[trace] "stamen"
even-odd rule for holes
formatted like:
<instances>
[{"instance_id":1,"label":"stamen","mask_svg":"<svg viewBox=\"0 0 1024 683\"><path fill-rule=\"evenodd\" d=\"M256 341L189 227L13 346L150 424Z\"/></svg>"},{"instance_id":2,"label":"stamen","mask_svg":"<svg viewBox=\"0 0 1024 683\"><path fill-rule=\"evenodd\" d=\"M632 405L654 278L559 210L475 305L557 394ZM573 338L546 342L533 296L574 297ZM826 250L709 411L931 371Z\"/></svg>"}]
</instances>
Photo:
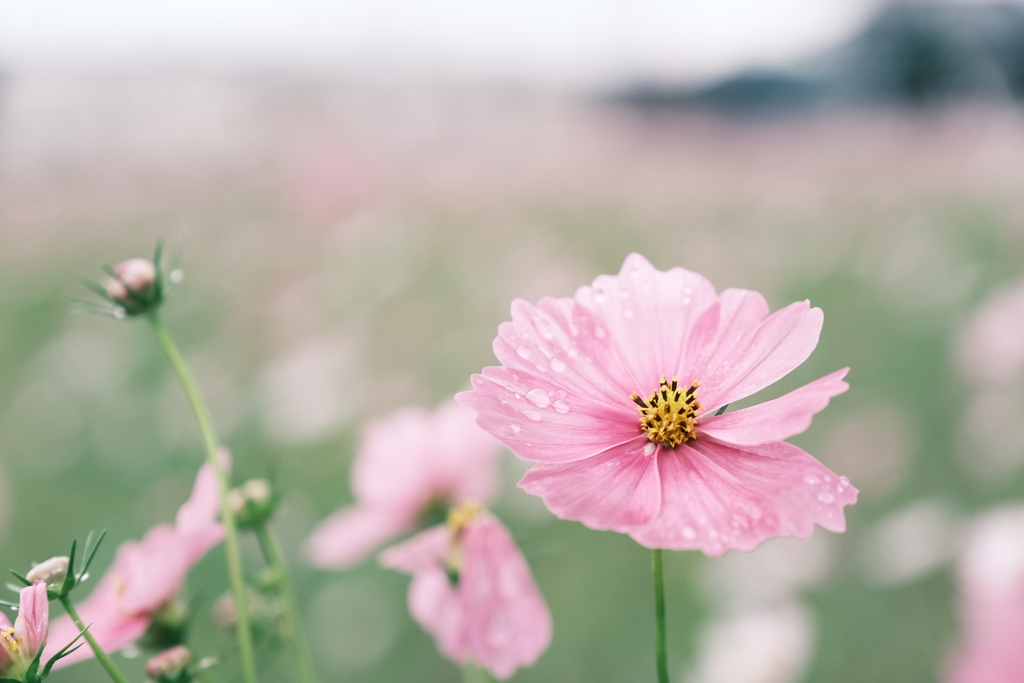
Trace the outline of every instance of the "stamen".
<instances>
[{"instance_id":1,"label":"stamen","mask_svg":"<svg viewBox=\"0 0 1024 683\"><path fill-rule=\"evenodd\" d=\"M484 511L484 507L480 504L474 501L466 501L450 509L448 514L447 525L454 535L459 535L470 521Z\"/></svg>"},{"instance_id":2,"label":"stamen","mask_svg":"<svg viewBox=\"0 0 1024 683\"><path fill-rule=\"evenodd\" d=\"M702 407L697 398L696 390L700 385L700 381L695 381L683 392L679 390L677 377L670 382L662 375L659 387L651 393L646 402L635 391L630 398L636 403L641 414L640 426L647 434L649 440L671 449L696 438L696 420Z\"/></svg>"}]
</instances>

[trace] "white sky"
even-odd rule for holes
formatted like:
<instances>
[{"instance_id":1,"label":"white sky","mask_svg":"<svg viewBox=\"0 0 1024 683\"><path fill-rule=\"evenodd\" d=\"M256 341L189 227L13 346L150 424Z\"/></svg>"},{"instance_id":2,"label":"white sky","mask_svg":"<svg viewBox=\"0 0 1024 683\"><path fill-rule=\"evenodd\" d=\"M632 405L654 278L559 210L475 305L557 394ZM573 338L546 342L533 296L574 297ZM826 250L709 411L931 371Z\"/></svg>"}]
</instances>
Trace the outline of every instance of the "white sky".
<instances>
[{"instance_id":1,"label":"white sky","mask_svg":"<svg viewBox=\"0 0 1024 683\"><path fill-rule=\"evenodd\" d=\"M618 82L627 77L694 80L714 77L744 66L779 63L837 42L856 31L882 0L181 0L163 3L130 0L0 0L0 68L15 72L28 69L175 66L207 68L305 68L338 70L361 78L435 78L468 81L504 79L549 85L583 86Z\"/></svg>"}]
</instances>

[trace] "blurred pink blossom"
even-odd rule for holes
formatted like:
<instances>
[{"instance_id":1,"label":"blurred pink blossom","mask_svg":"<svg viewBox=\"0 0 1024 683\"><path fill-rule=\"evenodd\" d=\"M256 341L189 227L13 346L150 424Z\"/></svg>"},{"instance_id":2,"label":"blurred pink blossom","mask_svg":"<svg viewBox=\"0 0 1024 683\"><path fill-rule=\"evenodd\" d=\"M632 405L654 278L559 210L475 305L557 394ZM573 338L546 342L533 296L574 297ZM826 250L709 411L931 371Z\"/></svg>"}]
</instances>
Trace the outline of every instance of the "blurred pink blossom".
<instances>
[{"instance_id":1,"label":"blurred pink blossom","mask_svg":"<svg viewBox=\"0 0 1024 683\"><path fill-rule=\"evenodd\" d=\"M980 306L968 322L961 337L958 349L958 365L964 377L974 383L980 381L993 384L1011 384L1024 378L1024 280L995 294Z\"/></svg>"},{"instance_id":2,"label":"blurred pink blossom","mask_svg":"<svg viewBox=\"0 0 1024 683\"><path fill-rule=\"evenodd\" d=\"M536 307L520 299L512 303L512 321L501 324L493 349L503 367L490 367L473 377L473 390L457 395L457 400L477 411L479 423L524 459L537 462L518 484L528 492L540 496L558 517L580 521L592 528L626 532L643 545L677 550L696 549L717 557L732 548L749 551L768 538L783 536L809 537L815 523L833 531L845 531L844 506L856 502L857 490L801 449L782 440L804 431L830 398L847 390L844 368L767 403L718 416L715 410L772 384L802 363L816 347L822 324L822 311L799 301L770 315L765 298L753 291L730 289L718 294L704 276L679 268L661 273L640 255L630 254L618 276L601 276L570 298L542 298Z\"/></svg>"},{"instance_id":3,"label":"blurred pink blossom","mask_svg":"<svg viewBox=\"0 0 1024 683\"><path fill-rule=\"evenodd\" d=\"M468 499L486 501L492 497L496 484L500 444L475 424L473 414L450 400L432 412L412 407L404 408L370 424L366 429L361 446L352 468L351 481L357 504L339 510L322 522L307 541L306 552L311 562L319 566L341 568L360 562L383 543L414 528L418 518L434 503L450 506Z\"/></svg>"},{"instance_id":4,"label":"blurred pink blossom","mask_svg":"<svg viewBox=\"0 0 1024 683\"><path fill-rule=\"evenodd\" d=\"M141 542L127 541L119 547L113 565L100 580L95 590L76 608L84 624L91 625L90 632L102 648L109 652L119 650L142 636L157 612L175 598L189 571L207 552L223 539L223 529L218 520L220 505L216 477L210 465L206 464L199 471L190 498L178 511L174 526L162 524L150 529ZM49 656L74 639L79 630L68 616L64 614L53 623L50 641L53 652L46 652ZM60 668L94 656L91 648L83 647L56 663L55 668ZM223 448L220 455L225 468L231 464L228 454Z\"/></svg>"},{"instance_id":5,"label":"blurred pink blossom","mask_svg":"<svg viewBox=\"0 0 1024 683\"><path fill-rule=\"evenodd\" d=\"M48 628L49 602L46 583L37 580L33 585L24 587L20 592L20 603L17 617L13 626L5 614L0 611L0 675L12 678L20 678L26 671L38 652L46 644Z\"/></svg>"},{"instance_id":6,"label":"blurred pink blossom","mask_svg":"<svg viewBox=\"0 0 1024 683\"><path fill-rule=\"evenodd\" d=\"M1018 683L1024 671L1024 588L1024 507L1018 506L998 509L983 516L976 521L967 538L957 567L962 628L961 642L954 652L945 679L948 683Z\"/></svg>"},{"instance_id":7,"label":"blurred pink blossom","mask_svg":"<svg viewBox=\"0 0 1024 683\"><path fill-rule=\"evenodd\" d=\"M461 664L472 662L486 669L498 679L508 679L518 667L532 665L548 646L553 631L550 613L535 584L528 565L504 526L489 513L477 513L466 505L453 510L448 524L430 528L401 544L385 550L381 555L381 565L413 574L409 592L409 609L416 621L435 638L438 648L443 655Z\"/></svg>"}]
</instances>

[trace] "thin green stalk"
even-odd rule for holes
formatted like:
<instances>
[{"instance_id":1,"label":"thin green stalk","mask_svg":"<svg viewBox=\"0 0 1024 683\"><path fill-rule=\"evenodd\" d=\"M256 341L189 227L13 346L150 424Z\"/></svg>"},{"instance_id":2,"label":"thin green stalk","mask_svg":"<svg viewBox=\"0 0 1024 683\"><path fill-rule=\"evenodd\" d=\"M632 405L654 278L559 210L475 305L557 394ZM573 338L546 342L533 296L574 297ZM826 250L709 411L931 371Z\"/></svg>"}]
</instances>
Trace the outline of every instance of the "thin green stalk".
<instances>
[{"instance_id":1,"label":"thin green stalk","mask_svg":"<svg viewBox=\"0 0 1024 683\"><path fill-rule=\"evenodd\" d=\"M86 628L70 600L69 596L65 594L59 598L65 610L79 629L84 632L84 637L92 649L95 654L96 658L107 672L111 679L117 683L128 683L128 679L122 674L116 665L105 651L100 646L95 640L90 632Z\"/></svg>"},{"instance_id":2,"label":"thin green stalk","mask_svg":"<svg viewBox=\"0 0 1024 683\"><path fill-rule=\"evenodd\" d=\"M284 621L286 636L292 641L299 680L303 683L317 683L318 679L297 602L293 586L289 576L284 556L276 539L269 530L266 524L260 524L254 528L258 541L268 565L279 583L281 596L284 607Z\"/></svg>"},{"instance_id":3,"label":"thin green stalk","mask_svg":"<svg viewBox=\"0 0 1024 683\"><path fill-rule=\"evenodd\" d=\"M662 562L662 549L652 549L652 564L655 600L655 636L656 664L659 683L669 683L669 678L667 658L666 631L666 618Z\"/></svg>"},{"instance_id":4,"label":"thin green stalk","mask_svg":"<svg viewBox=\"0 0 1024 683\"><path fill-rule=\"evenodd\" d=\"M239 651L242 678L245 683L257 683L254 652L249 624L247 602L235 518L227 502L228 482L217 454L218 444L210 416L195 381L170 335L156 314L152 313L148 316L157 339L180 382L196 419L202 439L207 459L216 475L221 506L221 515L225 533L226 560L230 584L237 617L236 633Z\"/></svg>"},{"instance_id":5,"label":"thin green stalk","mask_svg":"<svg viewBox=\"0 0 1024 683\"><path fill-rule=\"evenodd\" d=\"M467 662L463 667L463 679L464 683L494 683L494 680L485 669L477 666L471 662Z\"/></svg>"}]
</instances>

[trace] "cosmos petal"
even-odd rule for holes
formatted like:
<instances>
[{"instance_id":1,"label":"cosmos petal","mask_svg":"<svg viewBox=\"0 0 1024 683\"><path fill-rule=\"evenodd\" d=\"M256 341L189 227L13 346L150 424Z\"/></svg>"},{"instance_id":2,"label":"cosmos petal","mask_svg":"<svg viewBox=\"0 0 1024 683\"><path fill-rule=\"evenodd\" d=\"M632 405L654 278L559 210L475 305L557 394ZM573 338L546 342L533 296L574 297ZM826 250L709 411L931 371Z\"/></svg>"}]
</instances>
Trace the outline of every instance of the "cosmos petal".
<instances>
[{"instance_id":1,"label":"cosmos petal","mask_svg":"<svg viewBox=\"0 0 1024 683\"><path fill-rule=\"evenodd\" d=\"M529 493L541 497L549 509L559 518L579 520L592 529L625 531L651 520L658 512L661 496L657 458L652 454L653 444L643 435L627 443L616 446L585 460L568 463L533 465L519 482L519 486Z\"/></svg>"},{"instance_id":2,"label":"cosmos petal","mask_svg":"<svg viewBox=\"0 0 1024 683\"><path fill-rule=\"evenodd\" d=\"M662 485L662 505L658 516L648 524L632 530L629 535L646 547L676 550L698 549L711 556L720 556L731 548L750 551L769 538L793 536L807 539L815 523L831 531L845 531L844 506L856 502L857 490L801 449L785 442L739 447L698 439L669 452L663 451L658 459Z\"/></svg>"},{"instance_id":3,"label":"cosmos petal","mask_svg":"<svg viewBox=\"0 0 1024 683\"><path fill-rule=\"evenodd\" d=\"M394 512L389 509L378 509L361 506L354 506L338 510L319 524L305 544L305 554L310 563L320 567L340 569L358 564L384 543L412 527L416 516Z\"/></svg>"},{"instance_id":4,"label":"cosmos petal","mask_svg":"<svg viewBox=\"0 0 1024 683\"><path fill-rule=\"evenodd\" d=\"M850 386L843 380L850 368L844 368L795 390L779 398L747 408L718 416L713 415L702 417L698 422L699 431L719 441L735 445L756 445L773 441L780 441L803 432L810 426L813 416L825 408L831 398L846 391Z\"/></svg>"},{"instance_id":5,"label":"cosmos petal","mask_svg":"<svg viewBox=\"0 0 1024 683\"><path fill-rule=\"evenodd\" d=\"M464 597L465 630L473 660L500 679L508 679L519 667L532 665L548 646L552 632L551 615L535 583L529 567L506 529L494 517L482 516L465 528L462 540L464 563L460 578L460 592Z\"/></svg>"}]
</instances>

